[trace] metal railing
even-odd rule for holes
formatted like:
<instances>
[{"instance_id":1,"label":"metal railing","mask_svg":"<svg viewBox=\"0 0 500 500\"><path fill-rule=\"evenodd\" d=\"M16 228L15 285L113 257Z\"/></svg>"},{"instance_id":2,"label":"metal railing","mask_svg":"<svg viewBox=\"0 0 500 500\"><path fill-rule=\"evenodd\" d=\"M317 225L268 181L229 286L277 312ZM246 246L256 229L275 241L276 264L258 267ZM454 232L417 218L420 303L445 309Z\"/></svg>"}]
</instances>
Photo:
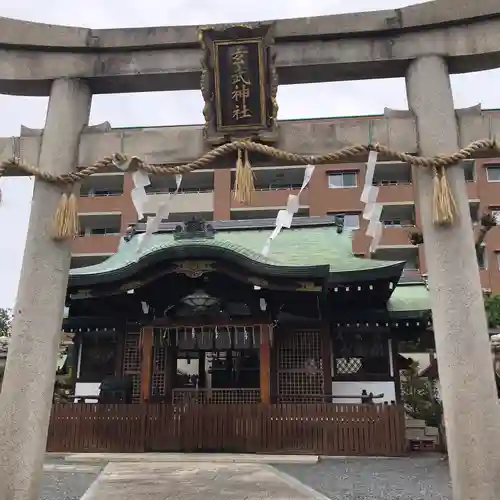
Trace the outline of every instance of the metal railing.
<instances>
[{"instance_id":1,"label":"metal railing","mask_svg":"<svg viewBox=\"0 0 500 500\"><path fill-rule=\"evenodd\" d=\"M101 191L97 192L82 192L80 193L80 197L108 197L121 196L123 195L123 191Z\"/></svg>"},{"instance_id":2,"label":"metal railing","mask_svg":"<svg viewBox=\"0 0 500 500\"><path fill-rule=\"evenodd\" d=\"M382 225L383 223L384 228L392 228L390 227L399 228L414 228L415 226L415 222L410 220L403 220L395 219L397 220L392 220L388 219L390 220L382 220Z\"/></svg>"},{"instance_id":3,"label":"metal railing","mask_svg":"<svg viewBox=\"0 0 500 500\"><path fill-rule=\"evenodd\" d=\"M202 193L209 193L214 191L214 187L206 188L194 188L188 187L179 189L178 194ZM161 188L150 188L146 187L146 195L157 195L173 193L175 190L175 188L167 188L169 187Z\"/></svg>"},{"instance_id":4,"label":"metal railing","mask_svg":"<svg viewBox=\"0 0 500 500\"><path fill-rule=\"evenodd\" d=\"M80 237L95 236L118 236L121 234L119 230L115 229L104 229L103 232L95 232L91 231L81 230L78 236Z\"/></svg>"},{"instance_id":5,"label":"metal railing","mask_svg":"<svg viewBox=\"0 0 500 500\"><path fill-rule=\"evenodd\" d=\"M269 191L292 190L300 190L302 183L290 183L292 184L276 185L271 184L269 185L257 185L255 188L256 191ZM213 187L202 188L190 187L185 188L181 188L178 193L180 194L199 193L207 193L215 191ZM149 195L164 194L168 194L173 192L175 188L146 188L146 193Z\"/></svg>"},{"instance_id":6,"label":"metal railing","mask_svg":"<svg viewBox=\"0 0 500 500\"><path fill-rule=\"evenodd\" d=\"M299 183L291 183L293 184L275 185L272 184L268 185L259 185L255 186L255 190L258 191L270 191L291 190L299 190L303 184ZM305 189L309 188L307 187L307 185Z\"/></svg>"},{"instance_id":7,"label":"metal railing","mask_svg":"<svg viewBox=\"0 0 500 500\"><path fill-rule=\"evenodd\" d=\"M380 180L374 179L372 183L373 186L403 186L412 185L412 181L410 180Z\"/></svg>"}]
</instances>

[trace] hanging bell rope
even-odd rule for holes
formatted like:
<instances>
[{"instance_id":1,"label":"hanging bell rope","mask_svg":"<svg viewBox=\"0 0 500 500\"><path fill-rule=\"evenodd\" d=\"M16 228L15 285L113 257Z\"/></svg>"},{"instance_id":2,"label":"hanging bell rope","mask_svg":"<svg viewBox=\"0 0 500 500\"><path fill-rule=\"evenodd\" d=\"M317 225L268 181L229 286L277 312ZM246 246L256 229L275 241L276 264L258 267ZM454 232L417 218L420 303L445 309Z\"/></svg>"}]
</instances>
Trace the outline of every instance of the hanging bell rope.
<instances>
[{"instance_id":1,"label":"hanging bell rope","mask_svg":"<svg viewBox=\"0 0 500 500\"><path fill-rule=\"evenodd\" d=\"M63 194L55 218L53 237L59 240L70 238L78 234L77 199L74 194L67 195L67 188L100 171L114 166L126 171L141 169L152 175L161 175L184 174L194 170L210 168L223 157L232 154L237 154L234 194L236 200L245 204L250 203L254 187L254 175L249 160L249 153L257 153L263 156L277 159L281 162L291 165L320 165L346 162L349 158L367 156L371 150L375 150L389 160L396 160L420 167L432 169L434 177L433 207L434 223L440 225L452 224L458 217L457 206L447 179L446 168L473 157L479 152L492 151L499 152L500 150L494 139L483 139L474 142L454 153L448 156L422 157L392 150L382 145L353 145L322 155L303 155L285 151L263 144L247 140L240 140L229 142L211 150L195 161L177 166L169 166L151 165L136 157L128 157L119 153L108 156L92 165L71 173L57 175L23 163L17 157L0 163L0 178L12 171L17 171L37 178L49 183L62 185Z\"/></svg>"}]
</instances>

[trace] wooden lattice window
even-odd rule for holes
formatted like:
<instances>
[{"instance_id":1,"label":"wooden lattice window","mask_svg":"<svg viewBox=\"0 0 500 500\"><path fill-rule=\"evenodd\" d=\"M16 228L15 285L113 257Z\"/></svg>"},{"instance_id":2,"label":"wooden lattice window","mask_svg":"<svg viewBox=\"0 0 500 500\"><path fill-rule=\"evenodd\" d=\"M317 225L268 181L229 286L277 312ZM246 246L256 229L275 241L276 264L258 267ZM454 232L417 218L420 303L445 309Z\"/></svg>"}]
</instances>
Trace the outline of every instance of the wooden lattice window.
<instances>
[{"instance_id":1,"label":"wooden lattice window","mask_svg":"<svg viewBox=\"0 0 500 500\"><path fill-rule=\"evenodd\" d=\"M348 358L335 358L335 373L339 375L349 375L358 373L362 367L362 358L350 357L352 358L346 357Z\"/></svg>"},{"instance_id":2,"label":"wooden lattice window","mask_svg":"<svg viewBox=\"0 0 500 500\"><path fill-rule=\"evenodd\" d=\"M333 345L333 351L335 360L334 365L334 377L338 380L386 380L391 378L390 373L390 361L388 339L374 334L343 335L339 334L334 340Z\"/></svg>"},{"instance_id":3,"label":"wooden lattice window","mask_svg":"<svg viewBox=\"0 0 500 500\"><path fill-rule=\"evenodd\" d=\"M140 342L140 333L134 332L128 332L125 337L125 342L123 356L123 376L131 376L133 385L132 396L133 402L140 402L140 375L141 365Z\"/></svg>"},{"instance_id":4,"label":"wooden lattice window","mask_svg":"<svg viewBox=\"0 0 500 500\"><path fill-rule=\"evenodd\" d=\"M172 394L173 396L173 404L186 404L190 403L203 404L257 404L261 402L260 389L174 389Z\"/></svg>"},{"instance_id":5,"label":"wooden lattice window","mask_svg":"<svg viewBox=\"0 0 500 500\"><path fill-rule=\"evenodd\" d=\"M160 329L154 329L153 352L153 361L151 381L151 393L152 397L165 397L166 367L166 348L165 343L162 337L162 333Z\"/></svg>"},{"instance_id":6,"label":"wooden lattice window","mask_svg":"<svg viewBox=\"0 0 500 500\"><path fill-rule=\"evenodd\" d=\"M324 382L321 352L321 335L319 331L297 331L289 333L281 338L278 334L278 357L277 361L278 367L278 394L280 402L319 402L324 393Z\"/></svg>"}]
</instances>

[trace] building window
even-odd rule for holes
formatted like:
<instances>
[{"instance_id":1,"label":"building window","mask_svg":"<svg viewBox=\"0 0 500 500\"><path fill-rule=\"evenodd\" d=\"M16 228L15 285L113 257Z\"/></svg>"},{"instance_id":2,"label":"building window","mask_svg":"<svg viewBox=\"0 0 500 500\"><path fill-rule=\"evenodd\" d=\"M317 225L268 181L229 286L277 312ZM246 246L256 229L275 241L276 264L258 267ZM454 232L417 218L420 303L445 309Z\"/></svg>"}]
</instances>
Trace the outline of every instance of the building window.
<instances>
[{"instance_id":1,"label":"building window","mask_svg":"<svg viewBox=\"0 0 500 500\"><path fill-rule=\"evenodd\" d=\"M344 223L343 227L347 230L355 230L359 229L360 225L360 215L357 213L346 213L332 212L328 212L328 215L331 216L339 217L343 218Z\"/></svg>"},{"instance_id":2,"label":"building window","mask_svg":"<svg viewBox=\"0 0 500 500\"><path fill-rule=\"evenodd\" d=\"M336 172L334 173L328 173L328 184L329 188L353 188L357 187L357 172Z\"/></svg>"},{"instance_id":3,"label":"building window","mask_svg":"<svg viewBox=\"0 0 500 500\"><path fill-rule=\"evenodd\" d=\"M487 259L487 255L486 248L483 246L478 250L477 255L479 267L481 269L487 269L487 264L488 266Z\"/></svg>"},{"instance_id":4,"label":"building window","mask_svg":"<svg viewBox=\"0 0 500 500\"><path fill-rule=\"evenodd\" d=\"M495 218L496 224L500 226L500 209L495 209L491 211L492 218L493 216L494 220Z\"/></svg>"},{"instance_id":5,"label":"building window","mask_svg":"<svg viewBox=\"0 0 500 500\"><path fill-rule=\"evenodd\" d=\"M489 165L491 166L487 166L486 170L487 174L487 178L488 182L500 182L500 165Z\"/></svg>"},{"instance_id":6,"label":"building window","mask_svg":"<svg viewBox=\"0 0 500 500\"><path fill-rule=\"evenodd\" d=\"M468 182L474 182L475 180L475 162L472 160L467 160L463 162L464 167L464 171L465 181Z\"/></svg>"}]
</instances>

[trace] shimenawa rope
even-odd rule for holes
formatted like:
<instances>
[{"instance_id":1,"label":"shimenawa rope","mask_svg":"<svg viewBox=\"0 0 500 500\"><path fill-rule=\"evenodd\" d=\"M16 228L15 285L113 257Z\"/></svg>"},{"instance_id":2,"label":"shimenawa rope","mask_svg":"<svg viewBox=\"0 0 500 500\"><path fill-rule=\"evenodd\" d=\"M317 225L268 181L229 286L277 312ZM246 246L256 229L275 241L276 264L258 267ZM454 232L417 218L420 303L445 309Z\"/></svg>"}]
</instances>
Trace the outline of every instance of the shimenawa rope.
<instances>
[{"instance_id":1,"label":"shimenawa rope","mask_svg":"<svg viewBox=\"0 0 500 500\"><path fill-rule=\"evenodd\" d=\"M261 155L278 159L289 164L318 165L335 163L347 158L367 154L373 150L392 160L396 160L421 167L433 169L434 177L433 208L434 222L441 225L452 224L457 216L457 207L446 176L446 168L472 157L479 152L489 150L500 150L494 139L485 139L476 141L448 156L423 157L394 151L380 144L368 145L352 145L324 155L305 155L287 152L270 146L248 140L233 141L222 145L209 151L197 160L178 166L161 166L148 164L136 156L128 157L120 153L105 157L92 165L71 173L56 175L33 166L22 163L18 157L0 162L0 177L4 176L8 169L15 169L53 184L59 184L64 191L54 219L53 238L57 240L63 240L74 237L78 234L78 223L77 198L73 193L67 194L69 187L98 172L112 166L129 171L141 169L149 174L158 175L184 174L191 171L209 167L222 157L236 153L237 157L234 193L235 199L242 203L250 203L254 187L254 175L249 160L249 153L257 153Z\"/></svg>"}]
</instances>

